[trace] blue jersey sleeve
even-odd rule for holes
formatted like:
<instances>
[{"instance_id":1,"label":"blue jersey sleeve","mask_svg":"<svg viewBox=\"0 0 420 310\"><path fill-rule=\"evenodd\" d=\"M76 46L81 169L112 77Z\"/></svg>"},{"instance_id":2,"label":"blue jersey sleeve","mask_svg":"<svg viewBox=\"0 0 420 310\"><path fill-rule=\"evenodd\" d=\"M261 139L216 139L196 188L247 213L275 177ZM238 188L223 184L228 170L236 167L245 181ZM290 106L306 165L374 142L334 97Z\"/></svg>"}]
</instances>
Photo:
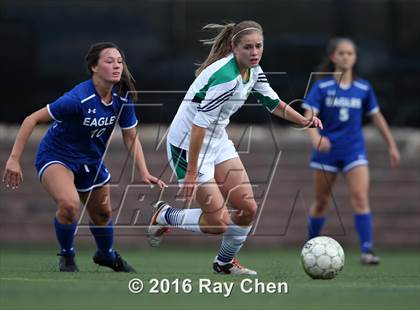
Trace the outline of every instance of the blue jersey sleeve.
<instances>
[{"instance_id":1,"label":"blue jersey sleeve","mask_svg":"<svg viewBox=\"0 0 420 310\"><path fill-rule=\"evenodd\" d=\"M119 119L119 125L121 129L130 129L134 127L138 124L138 121L136 116L134 107L134 103L130 100L124 101L123 99L122 104L121 111Z\"/></svg>"},{"instance_id":2,"label":"blue jersey sleeve","mask_svg":"<svg viewBox=\"0 0 420 310\"><path fill-rule=\"evenodd\" d=\"M53 119L59 122L66 120L71 119L79 113L79 103L78 99L69 93L67 93L62 96L52 103L47 105L48 112Z\"/></svg>"},{"instance_id":3,"label":"blue jersey sleeve","mask_svg":"<svg viewBox=\"0 0 420 310\"><path fill-rule=\"evenodd\" d=\"M319 112L323 98L323 95L319 86L319 84L317 81L311 88L304 101L302 105L302 108L310 110L315 110L315 112Z\"/></svg>"},{"instance_id":4,"label":"blue jersey sleeve","mask_svg":"<svg viewBox=\"0 0 420 310\"><path fill-rule=\"evenodd\" d=\"M364 114L367 115L371 115L379 111L379 107L376 96L374 92L372 87L370 86L365 99L363 102L363 106Z\"/></svg>"}]
</instances>

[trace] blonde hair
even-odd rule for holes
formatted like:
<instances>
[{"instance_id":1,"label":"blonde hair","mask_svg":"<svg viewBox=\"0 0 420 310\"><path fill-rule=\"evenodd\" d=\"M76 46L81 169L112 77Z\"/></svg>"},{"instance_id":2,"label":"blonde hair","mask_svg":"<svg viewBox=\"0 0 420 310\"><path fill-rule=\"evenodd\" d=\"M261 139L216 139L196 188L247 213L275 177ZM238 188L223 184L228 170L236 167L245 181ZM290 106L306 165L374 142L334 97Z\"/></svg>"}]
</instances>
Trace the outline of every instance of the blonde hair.
<instances>
[{"instance_id":1,"label":"blonde hair","mask_svg":"<svg viewBox=\"0 0 420 310\"><path fill-rule=\"evenodd\" d=\"M209 39L199 40L205 45L212 45L210 52L206 59L200 66L196 71L195 74L197 76L207 67L216 61L226 56L232 52L231 44L236 46L240 41L243 36L249 34L254 31L259 31L262 35L263 30L261 25L254 21L243 21L237 24L233 23L228 23L223 25L219 24L207 24L201 29L206 30L215 30L219 32L215 37Z\"/></svg>"}]
</instances>

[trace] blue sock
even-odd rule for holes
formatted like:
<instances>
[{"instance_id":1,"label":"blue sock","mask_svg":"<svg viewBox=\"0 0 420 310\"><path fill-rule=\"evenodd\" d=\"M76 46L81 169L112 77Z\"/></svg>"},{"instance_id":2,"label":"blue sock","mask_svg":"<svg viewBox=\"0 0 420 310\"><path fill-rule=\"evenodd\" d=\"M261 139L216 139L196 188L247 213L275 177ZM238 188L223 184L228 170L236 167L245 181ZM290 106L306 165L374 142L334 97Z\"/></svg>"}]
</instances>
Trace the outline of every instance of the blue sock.
<instances>
[{"instance_id":1,"label":"blue sock","mask_svg":"<svg viewBox=\"0 0 420 310\"><path fill-rule=\"evenodd\" d=\"M308 240L313 238L319 236L320 233L324 225L325 221L325 217L317 217L309 216L308 221Z\"/></svg>"},{"instance_id":2,"label":"blue sock","mask_svg":"<svg viewBox=\"0 0 420 310\"><path fill-rule=\"evenodd\" d=\"M360 239L360 245L362 253L366 253L370 251L372 246L372 218L371 213L368 213L364 214L356 214L354 217L355 227Z\"/></svg>"},{"instance_id":3,"label":"blue sock","mask_svg":"<svg viewBox=\"0 0 420 310\"><path fill-rule=\"evenodd\" d=\"M61 248L61 253L59 254L67 254L74 255L74 246L73 248L74 243L75 233L77 225L77 221L71 224L62 224L58 221L56 217L54 219L54 223L57 240L58 240Z\"/></svg>"},{"instance_id":4,"label":"blue sock","mask_svg":"<svg viewBox=\"0 0 420 310\"><path fill-rule=\"evenodd\" d=\"M89 223L90 229L93 236L94 236L99 253L102 257L109 260L114 261L116 257L115 252L112 247L113 247L113 224L111 219L106 226L96 226L92 223Z\"/></svg>"}]
</instances>

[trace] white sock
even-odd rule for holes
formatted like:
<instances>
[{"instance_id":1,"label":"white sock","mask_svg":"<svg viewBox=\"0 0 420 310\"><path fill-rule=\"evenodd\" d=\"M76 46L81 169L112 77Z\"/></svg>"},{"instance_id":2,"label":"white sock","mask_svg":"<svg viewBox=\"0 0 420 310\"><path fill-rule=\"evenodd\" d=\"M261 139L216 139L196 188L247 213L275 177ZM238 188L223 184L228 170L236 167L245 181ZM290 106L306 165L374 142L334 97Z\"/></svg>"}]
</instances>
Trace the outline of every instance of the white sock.
<instances>
[{"instance_id":1,"label":"white sock","mask_svg":"<svg viewBox=\"0 0 420 310\"><path fill-rule=\"evenodd\" d=\"M202 233L199 224L199 220L202 213L202 210L198 208L194 209L181 209L170 207L165 207L160 213L157 218L157 222L162 225L168 225L180 228L189 231L200 233Z\"/></svg>"},{"instance_id":2,"label":"white sock","mask_svg":"<svg viewBox=\"0 0 420 310\"><path fill-rule=\"evenodd\" d=\"M219 263L224 264L230 263L235 256L240 250L246 240L249 233L252 227L253 226L242 227L237 225L232 222L228 227L227 231L223 235L222 243L221 245L216 259Z\"/></svg>"}]
</instances>

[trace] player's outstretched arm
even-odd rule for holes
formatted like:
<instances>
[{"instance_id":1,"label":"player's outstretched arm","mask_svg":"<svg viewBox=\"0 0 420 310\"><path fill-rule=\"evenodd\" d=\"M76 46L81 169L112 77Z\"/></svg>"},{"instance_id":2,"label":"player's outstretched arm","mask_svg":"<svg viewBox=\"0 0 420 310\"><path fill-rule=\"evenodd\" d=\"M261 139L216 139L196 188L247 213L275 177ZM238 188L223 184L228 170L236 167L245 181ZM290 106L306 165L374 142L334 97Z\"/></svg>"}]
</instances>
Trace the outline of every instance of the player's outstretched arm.
<instances>
[{"instance_id":1,"label":"player's outstretched arm","mask_svg":"<svg viewBox=\"0 0 420 310\"><path fill-rule=\"evenodd\" d=\"M23 175L20 164L20 159L23 152L25 146L29 138L37 124L50 122L52 119L46 107L45 107L27 116L24 120L20 128L16 137L15 142L10 155L6 164L5 169L3 175L3 182L5 182L7 187L11 187L13 189L17 188L23 180Z\"/></svg>"},{"instance_id":2,"label":"player's outstretched arm","mask_svg":"<svg viewBox=\"0 0 420 310\"><path fill-rule=\"evenodd\" d=\"M389 156L392 169L393 168L398 166L400 162L400 155L397 146L393 137L391 133L387 122L380 111L377 112L371 115L371 117L373 124L377 127L388 146L389 150Z\"/></svg>"},{"instance_id":3,"label":"player's outstretched arm","mask_svg":"<svg viewBox=\"0 0 420 310\"><path fill-rule=\"evenodd\" d=\"M279 104L272 113L273 114L281 118L285 119L303 127L308 127L306 128L313 127L323 129L323 126L321 120L315 116L312 116L308 118L306 118L299 113L290 106L288 106L285 102L281 101L280 102Z\"/></svg>"},{"instance_id":4,"label":"player's outstretched arm","mask_svg":"<svg viewBox=\"0 0 420 310\"><path fill-rule=\"evenodd\" d=\"M168 186L163 182L163 181L149 173L145 160L144 154L141 143L137 136L136 127L128 129L122 130L122 134L124 143L131 156L132 156L136 164L136 166L140 174L143 181L147 184L157 184L161 188Z\"/></svg>"},{"instance_id":5,"label":"player's outstretched arm","mask_svg":"<svg viewBox=\"0 0 420 310\"><path fill-rule=\"evenodd\" d=\"M331 143L329 139L325 136L321 136L317 129L315 128L307 128L307 131L309 135L314 149L318 150L317 151L326 153L330 151L331 147ZM304 113L304 115L306 119L310 119L317 114L316 113L316 112L312 110L306 109Z\"/></svg>"}]
</instances>

